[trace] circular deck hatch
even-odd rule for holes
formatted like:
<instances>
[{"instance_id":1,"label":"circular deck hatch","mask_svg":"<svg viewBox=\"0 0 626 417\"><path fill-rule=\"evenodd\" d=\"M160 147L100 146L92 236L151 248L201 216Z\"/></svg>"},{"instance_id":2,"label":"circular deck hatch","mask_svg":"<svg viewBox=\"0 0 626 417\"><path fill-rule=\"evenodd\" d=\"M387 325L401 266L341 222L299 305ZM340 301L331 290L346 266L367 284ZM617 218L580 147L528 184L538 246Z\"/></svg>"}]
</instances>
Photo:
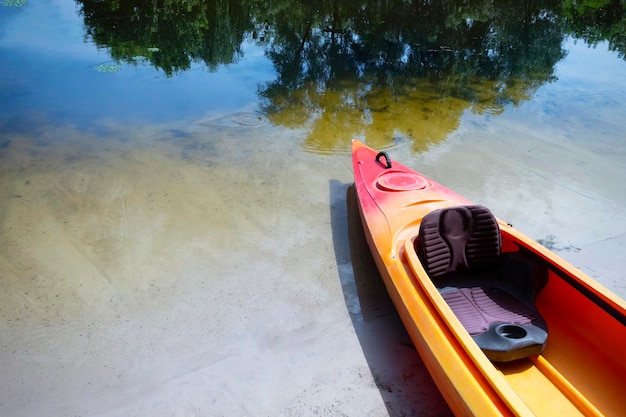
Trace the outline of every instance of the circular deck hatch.
<instances>
[{"instance_id":1,"label":"circular deck hatch","mask_svg":"<svg viewBox=\"0 0 626 417\"><path fill-rule=\"evenodd\" d=\"M383 189L389 191L409 191L422 189L426 187L428 183L425 178L417 174L400 172L387 172L377 179L377 184Z\"/></svg>"}]
</instances>

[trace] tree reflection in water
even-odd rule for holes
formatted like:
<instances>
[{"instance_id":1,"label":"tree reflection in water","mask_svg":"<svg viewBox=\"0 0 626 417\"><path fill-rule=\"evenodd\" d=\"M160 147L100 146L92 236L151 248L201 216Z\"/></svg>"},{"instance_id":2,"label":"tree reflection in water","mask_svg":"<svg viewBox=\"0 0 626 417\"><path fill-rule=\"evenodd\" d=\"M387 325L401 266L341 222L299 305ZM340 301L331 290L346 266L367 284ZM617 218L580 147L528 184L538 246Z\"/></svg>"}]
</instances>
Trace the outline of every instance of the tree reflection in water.
<instances>
[{"instance_id":1,"label":"tree reflection in water","mask_svg":"<svg viewBox=\"0 0 626 417\"><path fill-rule=\"evenodd\" d=\"M555 64L566 55L561 45L566 36L576 36L592 45L604 40L624 58L626 49L625 6L620 0L580 1L537 0L497 2L483 0L429 1L379 0L375 1L331 0L306 1L274 0L270 2L255 0L200 0L120 1L77 0L85 22L87 36L100 47L108 48L114 61L127 63L148 62L170 77L191 67L193 62L203 62L211 72L223 65L236 63L242 55L242 42L253 42L264 47L276 71L275 81L259 86L258 93L263 111L272 122L292 128L306 127L309 131L305 146L320 153L346 148L352 136L365 137L372 146L384 148L399 138L409 139L418 150L441 140L458 127L460 117L465 111L498 114L506 107L530 99L541 85L553 81Z\"/></svg>"}]
</instances>

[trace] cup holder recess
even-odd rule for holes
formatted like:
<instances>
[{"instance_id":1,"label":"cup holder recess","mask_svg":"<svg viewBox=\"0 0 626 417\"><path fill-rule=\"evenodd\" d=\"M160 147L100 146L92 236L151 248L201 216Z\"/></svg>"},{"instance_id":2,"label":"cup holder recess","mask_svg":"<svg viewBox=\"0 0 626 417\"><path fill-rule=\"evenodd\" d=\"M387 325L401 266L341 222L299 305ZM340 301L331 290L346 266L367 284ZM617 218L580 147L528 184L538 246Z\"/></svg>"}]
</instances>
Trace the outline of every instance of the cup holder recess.
<instances>
[{"instance_id":1,"label":"cup holder recess","mask_svg":"<svg viewBox=\"0 0 626 417\"><path fill-rule=\"evenodd\" d=\"M504 324L506 325L501 325L496 328L496 332L501 336L511 339L521 339L527 336L527 331L523 328L517 325L511 324Z\"/></svg>"}]
</instances>

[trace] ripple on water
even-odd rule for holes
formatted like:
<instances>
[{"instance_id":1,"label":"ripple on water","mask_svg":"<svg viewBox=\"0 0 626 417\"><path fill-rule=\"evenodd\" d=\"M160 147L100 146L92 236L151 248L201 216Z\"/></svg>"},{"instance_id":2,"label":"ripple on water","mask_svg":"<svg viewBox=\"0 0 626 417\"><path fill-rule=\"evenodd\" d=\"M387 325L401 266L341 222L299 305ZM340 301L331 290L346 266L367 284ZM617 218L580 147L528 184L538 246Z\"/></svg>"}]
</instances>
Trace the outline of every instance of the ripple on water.
<instances>
[{"instance_id":1,"label":"ripple on water","mask_svg":"<svg viewBox=\"0 0 626 417\"><path fill-rule=\"evenodd\" d=\"M262 127L268 124L268 119L260 113L256 112L240 112L232 114L213 119L198 122L198 124L205 126L218 127L247 128L257 128Z\"/></svg>"}]
</instances>

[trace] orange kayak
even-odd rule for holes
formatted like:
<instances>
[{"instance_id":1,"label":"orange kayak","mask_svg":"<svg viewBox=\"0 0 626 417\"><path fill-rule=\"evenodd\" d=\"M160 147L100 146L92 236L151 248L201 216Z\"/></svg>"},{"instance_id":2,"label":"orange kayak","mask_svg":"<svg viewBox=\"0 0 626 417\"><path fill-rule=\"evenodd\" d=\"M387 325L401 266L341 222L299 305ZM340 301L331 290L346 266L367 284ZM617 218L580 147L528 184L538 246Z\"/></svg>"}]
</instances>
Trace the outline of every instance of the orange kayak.
<instances>
[{"instance_id":1,"label":"orange kayak","mask_svg":"<svg viewBox=\"0 0 626 417\"><path fill-rule=\"evenodd\" d=\"M543 246L496 217L485 207L475 204L421 174L354 140L352 150L355 185L360 214L368 244L388 292L417 350L446 401L456 416L619 416L626 412L626 302Z\"/></svg>"}]
</instances>

